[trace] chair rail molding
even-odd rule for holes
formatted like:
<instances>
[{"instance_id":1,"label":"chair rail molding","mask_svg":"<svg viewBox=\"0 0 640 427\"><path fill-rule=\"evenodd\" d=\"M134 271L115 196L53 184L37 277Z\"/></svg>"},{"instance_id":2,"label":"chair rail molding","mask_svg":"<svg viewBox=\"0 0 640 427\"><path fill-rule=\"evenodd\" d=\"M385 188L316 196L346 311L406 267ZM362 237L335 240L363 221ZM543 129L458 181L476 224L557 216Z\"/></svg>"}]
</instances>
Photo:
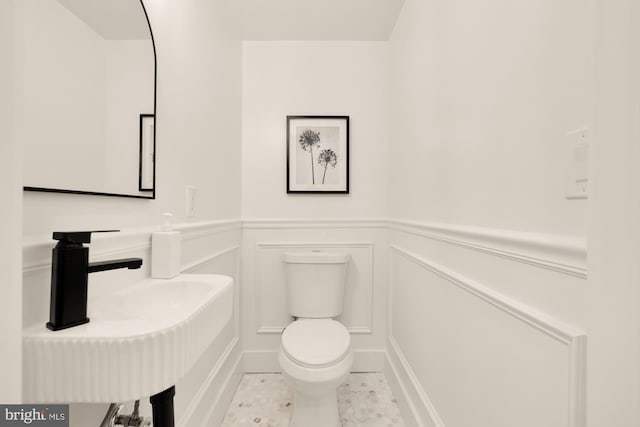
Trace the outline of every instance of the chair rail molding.
<instances>
[{"instance_id":1,"label":"chair rail molding","mask_svg":"<svg viewBox=\"0 0 640 427\"><path fill-rule=\"evenodd\" d=\"M285 219L280 218L276 219L242 219L243 229L308 229L345 228L350 228L359 229L363 228L376 229L388 229L388 222L386 219L368 218L335 218L331 219L321 218L297 218Z\"/></svg>"},{"instance_id":2,"label":"chair rail molding","mask_svg":"<svg viewBox=\"0 0 640 427\"><path fill-rule=\"evenodd\" d=\"M584 279L588 277L587 262L587 243L586 238L498 229L393 219L387 222L390 230L412 234L417 236L450 244L546 269Z\"/></svg>"},{"instance_id":3,"label":"chair rail molding","mask_svg":"<svg viewBox=\"0 0 640 427\"><path fill-rule=\"evenodd\" d=\"M100 247L91 250L91 256L99 259L117 256L122 253L149 249L151 245L151 233L159 229L144 227L113 233L95 234L92 245ZM219 220L175 225L174 229L181 232L181 240L186 241L203 237L208 235L217 234L229 231L241 230L242 224L238 218L229 220ZM51 263L51 251L55 244L53 240L45 238L35 240L25 241L23 245L23 270L27 272L44 268L49 268Z\"/></svg>"},{"instance_id":4,"label":"chair rail molding","mask_svg":"<svg viewBox=\"0 0 640 427\"><path fill-rule=\"evenodd\" d=\"M181 269L183 273L189 273L205 266L206 265L223 256L231 253L236 251L236 256L240 257L239 256L240 245L235 245L198 259L190 263L183 265Z\"/></svg>"},{"instance_id":5,"label":"chair rail molding","mask_svg":"<svg viewBox=\"0 0 640 427\"><path fill-rule=\"evenodd\" d=\"M586 279L588 274L587 265L587 245L586 238L500 229L401 219L363 218L340 218L326 219L322 218L288 219L242 219L242 229L271 229L381 229L402 232L450 244L519 262Z\"/></svg>"}]
</instances>

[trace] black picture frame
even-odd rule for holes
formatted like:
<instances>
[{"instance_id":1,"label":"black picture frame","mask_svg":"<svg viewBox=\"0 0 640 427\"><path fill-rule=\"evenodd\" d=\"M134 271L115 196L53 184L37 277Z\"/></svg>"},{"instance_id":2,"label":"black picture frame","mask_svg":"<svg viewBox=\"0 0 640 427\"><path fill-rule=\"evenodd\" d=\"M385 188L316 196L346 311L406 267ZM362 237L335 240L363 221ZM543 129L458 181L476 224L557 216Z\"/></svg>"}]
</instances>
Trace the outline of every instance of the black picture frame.
<instances>
[{"instance_id":1,"label":"black picture frame","mask_svg":"<svg viewBox=\"0 0 640 427\"><path fill-rule=\"evenodd\" d=\"M155 114L140 114L139 123L139 191L153 191L155 187Z\"/></svg>"},{"instance_id":2,"label":"black picture frame","mask_svg":"<svg viewBox=\"0 0 640 427\"><path fill-rule=\"evenodd\" d=\"M349 194L349 116L338 116L296 115L287 117L286 137L287 157L286 179L287 183L286 190L288 194L296 193L309 194Z\"/></svg>"}]
</instances>

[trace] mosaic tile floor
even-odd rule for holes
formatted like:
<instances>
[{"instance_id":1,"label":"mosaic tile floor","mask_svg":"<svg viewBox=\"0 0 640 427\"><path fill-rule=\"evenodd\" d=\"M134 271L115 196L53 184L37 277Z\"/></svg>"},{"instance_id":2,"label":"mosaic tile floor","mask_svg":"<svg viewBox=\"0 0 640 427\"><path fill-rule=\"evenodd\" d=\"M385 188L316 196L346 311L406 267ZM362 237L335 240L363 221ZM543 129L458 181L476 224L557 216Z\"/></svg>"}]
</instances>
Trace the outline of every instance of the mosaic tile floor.
<instances>
[{"instance_id":1,"label":"mosaic tile floor","mask_svg":"<svg viewBox=\"0 0 640 427\"><path fill-rule=\"evenodd\" d=\"M220 427L288 427L291 414L292 394L291 387L281 374L244 374ZM382 373L351 373L344 384L338 388L338 399L339 411L343 427L405 427L397 404Z\"/></svg>"}]
</instances>

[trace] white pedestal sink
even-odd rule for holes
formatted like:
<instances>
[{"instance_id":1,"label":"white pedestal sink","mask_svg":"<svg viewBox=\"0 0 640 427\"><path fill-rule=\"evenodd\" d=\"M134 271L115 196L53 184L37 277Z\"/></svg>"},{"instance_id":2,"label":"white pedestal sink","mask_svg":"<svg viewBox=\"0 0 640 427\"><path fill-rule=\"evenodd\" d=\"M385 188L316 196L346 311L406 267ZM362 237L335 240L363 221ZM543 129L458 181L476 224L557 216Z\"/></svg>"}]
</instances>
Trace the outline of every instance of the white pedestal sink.
<instances>
[{"instance_id":1,"label":"white pedestal sink","mask_svg":"<svg viewBox=\"0 0 640 427\"><path fill-rule=\"evenodd\" d=\"M24 386L25 401L33 403L80 402L116 402L134 400L160 392L174 384L187 373L231 318L233 307L233 280L228 276L201 274L184 274L172 279L148 279L108 295L89 301L90 323L58 331L48 331L44 323L26 328L23 332Z\"/></svg>"}]
</instances>

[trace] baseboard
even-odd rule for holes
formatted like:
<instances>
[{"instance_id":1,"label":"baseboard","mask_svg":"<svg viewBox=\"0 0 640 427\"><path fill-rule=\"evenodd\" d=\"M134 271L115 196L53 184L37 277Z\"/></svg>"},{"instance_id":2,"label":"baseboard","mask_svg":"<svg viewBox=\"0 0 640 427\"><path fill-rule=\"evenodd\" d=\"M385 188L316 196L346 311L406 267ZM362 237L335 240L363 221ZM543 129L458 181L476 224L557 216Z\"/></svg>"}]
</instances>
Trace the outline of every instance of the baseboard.
<instances>
[{"instance_id":1,"label":"baseboard","mask_svg":"<svg viewBox=\"0 0 640 427\"><path fill-rule=\"evenodd\" d=\"M239 384L242 376L244 372L242 370L242 359L241 354L239 351L234 358L235 361L230 369L222 387L218 393L217 398L208 412L203 425L210 426L217 426L221 424Z\"/></svg>"},{"instance_id":2,"label":"baseboard","mask_svg":"<svg viewBox=\"0 0 640 427\"><path fill-rule=\"evenodd\" d=\"M394 396L398 402L399 408L405 424L408 427L445 427L429 398L417 379L413 371L393 337L389 337L388 350L386 353L384 373Z\"/></svg>"},{"instance_id":3,"label":"baseboard","mask_svg":"<svg viewBox=\"0 0 640 427\"><path fill-rule=\"evenodd\" d=\"M243 351L243 367L245 373L269 373L282 372L277 360L277 351Z\"/></svg>"},{"instance_id":4,"label":"baseboard","mask_svg":"<svg viewBox=\"0 0 640 427\"><path fill-rule=\"evenodd\" d=\"M243 354L243 360L244 372L254 373L281 372L277 359L277 351L245 351ZM354 350L354 364L351 370L353 372L382 372L385 368L385 351L375 349L371 350Z\"/></svg>"},{"instance_id":5,"label":"baseboard","mask_svg":"<svg viewBox=\"0 0 640 427\"><path fill-rule=\"evenodd\" d=\"M191 427L197 425L209 426L220 425L242 376L242 354L237 336L229 344L208 375L204 380L199 390L177 423L178 427Z\"/></svg>"},{"instance_id":6,"label":"baseboard","mask_svg":"<svg viewBox=\"0 0 640 427\"><path fill-rule=\"evenodd\" d=\"M373 349L371 350L354 350L354 364L350 372L383 372L385 365L385 351Z\"/></svg>"}]
</instances>

